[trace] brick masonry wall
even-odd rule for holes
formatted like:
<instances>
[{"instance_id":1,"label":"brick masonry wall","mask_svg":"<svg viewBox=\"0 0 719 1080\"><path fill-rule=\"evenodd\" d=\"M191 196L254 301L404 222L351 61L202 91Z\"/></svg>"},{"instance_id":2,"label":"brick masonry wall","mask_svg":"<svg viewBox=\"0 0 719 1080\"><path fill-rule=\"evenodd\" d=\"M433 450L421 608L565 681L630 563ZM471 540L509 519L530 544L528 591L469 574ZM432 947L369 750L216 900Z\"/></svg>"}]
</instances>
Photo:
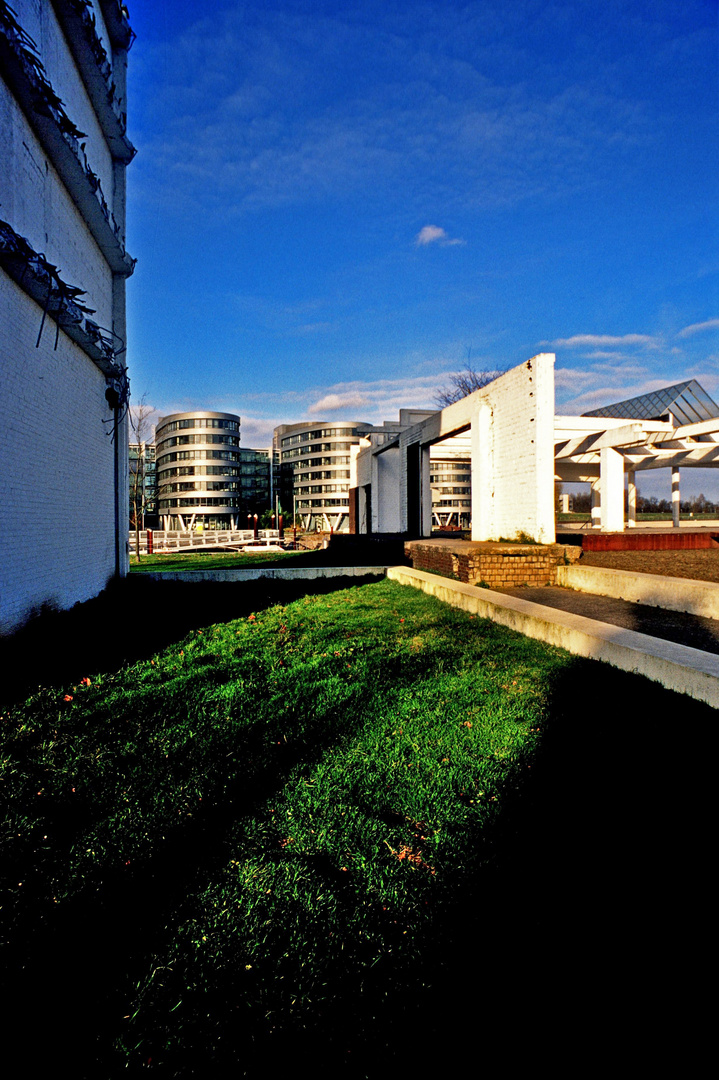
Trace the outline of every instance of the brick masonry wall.
<instances>
[{"instance_id":1,"label":"brick masonry wall","mask_svg":"<svg viewBox=\"0 0 719 1080\"><path fill-rule=\"evenodd\" d=\"M43 310L0 269L0 352L2 428L0 443L0 633L11 632L43 605L65 608L98 594L115 572L114 445L111 438L112 414L105 399L105 378L86 354L61 331L54 349L56 326L48 316L39 347L35 347ZM87 292L82 301L94 310L95 321L125 337L123 292L74 201L6 83L0 79L0 216L58 267L64 281ZM45 0L13 0L21 24L36 41L50 82L64 103L68 115L82 131L89 166L100 177L104 196L122 228L124 221L124 177L121 165L114 164L52 4ZM127 422L119 435L121 572L127 568ZM95 4L95 21L109 54L110 50L99 5ZM115 78L119 88L124 81L124 58Z\"/></svg>"},{"instance_id":2,"label":"brick masonry wall","mask_svg":"<svg viewBox=\"0 0 719 1080\"><path fill-rule=\"evenodd\" d=\"M3 429L0 444L0 565L3 569L0 596L0 634L12 631L44 604L64 608L98 594L114 573L113 445L110 436L112 414L104 398L105 378L85 354L61 332L57 352L54 348L55 325L47 319L39 349L35 345L43 311L0 269L0 356Z\"/></svg>"},{"instance_id":3,"label":"brick masonry wall","mask_svg":"<svg viewBox=\"0 0 719 1080\"><path fill-rule=\"evenodd\" d=\"M555 545L522 545L488 544L478 548L453 550L449 545L415 541L405 545L405 553L415 569L433 572L472 585L483 583L493 588L507 588L525 585L539 586L556 583L556 565L578 560L581 555L581 548L575 546Z\"/></svg>"},{"instance_id":4,"label":"brick masonry wall","mask_svg":"<svg viewBox=\"0 0 719 1080\"><path fill-rule=\"evenodd\" d=\"M44 253L52 264L57 266L65 282L85 290L87 295L84 302L96 312L92 317L100 326L112 327L113 318L112 275L102 254L88 230L80 213L19 106L0 80L0 218L7 221L17 233L27 238L36 251ZM72 117L71 103L66 101L67 113Z\"/></svg>"}]
</instances>

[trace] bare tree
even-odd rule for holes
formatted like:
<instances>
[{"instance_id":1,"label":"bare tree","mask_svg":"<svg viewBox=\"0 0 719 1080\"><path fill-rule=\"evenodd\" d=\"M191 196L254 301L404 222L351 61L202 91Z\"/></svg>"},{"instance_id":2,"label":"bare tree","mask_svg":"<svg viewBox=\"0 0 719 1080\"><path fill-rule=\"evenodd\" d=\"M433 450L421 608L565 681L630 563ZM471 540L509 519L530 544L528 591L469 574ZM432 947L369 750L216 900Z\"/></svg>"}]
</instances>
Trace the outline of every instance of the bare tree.
<instances>
[{"instance_id":1,"label":"bare tree","mask_svg":"<svg viewBox=\"0 0 719 1080\"><path fill-rule=\"evenodd\" d=\"M435 396L435 402L440 408L450 405L487 385L505 372L501 369L477 371L468 364L467 368L462 371L454 373L449 376L449 384L438 389Z\"/></svg>"},{"instance_id":2,"label":"bare tree","mask_svg":"<svg viewBox=\"0 0 719 1080\"><path fill-rule=\"evenodd\" d=\"M147 394L144 392L137 405L130 408L130 423L137 449L134 467L130 469L130 496L132 501L134 525L136 537L136 552L139 563L141 559L140 548L140 532L144 527L144 518L147 506L146 475L146 457L152 418L155 411L147 402Z\"/></svg>"},{"instance_id":3,"label":"bare tree","mask_svg":"<svg viewBox=\"0 0 719 1080\"><path fill-rule=\"evenodd\" d=\"M486 370L477 371L471 364L471 354L472 350L470 345L467 349L466 367L461 371L453 373L449 376L449 384L437 389L434 402L441 408L450 405L489 384L501 375L505 373L506 369Z\"/></svg>"}]
</instances>

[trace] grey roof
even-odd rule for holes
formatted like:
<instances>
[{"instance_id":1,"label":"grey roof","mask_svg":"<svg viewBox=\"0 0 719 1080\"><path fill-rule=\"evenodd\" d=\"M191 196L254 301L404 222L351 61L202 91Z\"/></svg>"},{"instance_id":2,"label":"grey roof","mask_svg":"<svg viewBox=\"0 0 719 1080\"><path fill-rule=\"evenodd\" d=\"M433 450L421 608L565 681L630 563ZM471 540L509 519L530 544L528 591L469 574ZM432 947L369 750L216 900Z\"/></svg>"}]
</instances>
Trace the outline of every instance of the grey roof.
<instances>
[{"instance_id":1,"label":"grey roof","mask_svg":"<svg viewBox=\"0 0 719 1080\"><path fill-rule=\"evenodd\" d=\"M656 391L584 413L588 417L599 417L637 419L654 419L667 418L667 414L671 413L676 424L694 423L719 416L719 407L703 389L695 378Z\"/></svg>"}]
</instances>

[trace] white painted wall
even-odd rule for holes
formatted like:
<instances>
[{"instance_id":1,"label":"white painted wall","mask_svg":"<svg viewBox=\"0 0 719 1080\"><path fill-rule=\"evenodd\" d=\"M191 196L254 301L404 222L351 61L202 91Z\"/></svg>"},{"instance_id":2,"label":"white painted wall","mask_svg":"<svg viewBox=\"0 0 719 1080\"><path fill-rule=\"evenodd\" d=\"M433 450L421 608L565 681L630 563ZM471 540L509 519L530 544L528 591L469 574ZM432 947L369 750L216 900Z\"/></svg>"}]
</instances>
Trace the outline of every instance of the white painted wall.
<instances>
[{"instance_id":1,"label":"white painted wall","mask_svg":"<svg viewBox=\"0 0 719 1080\"><path fill-rule=\"evenodd\" d=\"M398 492L400 469L400 454L399 447L394 447L373 458L376 468L376 478L373 484L373 532L392 533L400 531L400 521Z\"/></svg>"},{"instance_id":2,"label":"white painted wall","mask_svg":"<svg viewBox=\"0 0 719 1080\"><path fill-rule=\"evenodd\" d=\"M0 268L0 414L3 422L0 437L0 634L12 631L43 605L65 608L98 594L116 570L114 462L115 446L111 440L112 414L105 399L106 379L90 358L61 331L55 351L55 322L47 318L39 349L35 346L42 317L42 308ZM4 81L0 79L0 217L57 266L64 282L86 290L85 304L97 310L92 319L124 337L124 278L116 280L32 128ZM100 177L107 204L113 209L113 169L119 175L125 171L113 164L83 85L49 0L12 0L19 21L38 44L47 74L70 119L84 132L89 165ZM127 427L124 423L118 438L120 470L119 499L120 572L127 571ZM99 10L95 14L109 54L109 46ZM124 211L122 203L114 209L122 226Z\"/></svg>"},{"instance_id":3,"label":"white painted wall","mask_svg":"<svg viewBox=\"0 0 719 1080\"><path fill-rule=\"evenodd\" d=\"M3 569L0 596L0 633L10 632L43 603L63 608L93 596L104 588L114 571L113 448L109 434L112 415L106 403L104 376L78 347L61 333L57 351L53 351L54 325L48 326L38 350L34 348L41 315L39 307L0 270L0 345L2 437L0 441L0 565Z\"/></svg>"},{"instance_id":4,"label":"white painted wall","mask_svg":"<svg viewBox=\"0 0 719 1080\"><path fill-rule=\"evenodd\" d=\"M478 397L477 409L485 416L479 423L481 474L476 479L473 461L473 496L472 539L478 540L513 538L522 532L542 543L555 542L554 491L554 354L540 354L506 373L482 390L475 392ZM475 512L475 499L480 501L480 513ZM474 434L475 421L473 416L472 429Z\"/></svg>"},{"instance_id":5,"label":"white painted wall","mask_svg":"<svg viewBox=\"0 0 719 1080\"><path fill-rule=\"evenodd\" d=\"M438 443L462 431L470 430L472 447L472 536L473 540L512 539L522 532L545 544L555 540L554 507L554 354L541 354L512 369L488 385L404 432L400 436L401 460L399 480L400 530L408 531L407 447L418 441L424 446ZM422 454L422 477L429 481L428 469ZM423 533L429 535L428 517L423 511Z\"/></svg>"}]
</instances>

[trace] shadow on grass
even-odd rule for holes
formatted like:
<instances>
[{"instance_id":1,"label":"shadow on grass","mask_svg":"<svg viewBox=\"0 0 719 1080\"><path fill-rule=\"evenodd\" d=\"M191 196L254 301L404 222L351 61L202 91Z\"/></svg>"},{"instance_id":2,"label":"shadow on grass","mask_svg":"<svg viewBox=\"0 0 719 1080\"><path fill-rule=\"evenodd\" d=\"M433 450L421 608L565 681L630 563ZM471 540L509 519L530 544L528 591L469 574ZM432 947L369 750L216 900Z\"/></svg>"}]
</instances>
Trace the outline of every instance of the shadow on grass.
<instances>
[{"instance_id":1,"label":"shadow on grass","mask_svg":"<svg viewBox=\"0 0 719 1080\"><path fill-rule=\"evenodd\" d=\"M514 790L494 833L474 838L483 855L448 901L440 900L420 962L395 976L384 973L355 993L352 1018L348 1024L346 997L328 1024L336 1061L356 1062L356 1076L383 1076L386 1061L428 1075L474 1059L505 1069L550 1066L554 1075L580 1076L602 1065L616 1069L618 1060L640 1068L677 1061L690 1072L701 1067L701 1043L687 1036L707 1019L710 1006L694 977L697 958L705 952L710 924L710 868L707 855L714 845L713 753L716 711L636 676L578 659L566 667L554 681L543 739L529 777Z\"/></svg>"},{"instance_id":2,"label":"shadow on grass","mask_svg":"<svg viewBox=\"0 0 719 1080\"><path fill-rule=\"evenodd\" d=\"M549 1063L563 1074L581 1074L600 1061L617 1058L646 1067L652 1038L667 1046L665 1026L675 1024L689 993L688 961L701 945L697 923L711 834L712 757L706 752L716 720L715 711L639 678L576 659L554 678L541 748L523 782L514 788L494 832L475 835L476 861L464 868L461 884L438 897L415 963L398 967L386 960L356 978L338 975L329 1004L297 1026L278 1033L247 1030L229 1003L231 986L216 986L196 1020L194 1048L157 1070L168 1076L267 1076L308 1061L319 1075L382 1077L412 1069L420 1076L481 1060L484 1066ZM117 1033L133 979L168 931L168 918L181 898L225 861L227 831L236 817L273 796L296 761L317 759L332 741L334 727L327 716L312 747L282 750L276 762L239 781L231 802L208 808L138 872L106 883L95 896L74 904L35 939L29 958L13 972L16 1015L43 1016L51 1060L71 1061L76 1076L108 1076L114 1068L108 1040ZM321 878L337 870L318 866ZM154 1066L143 1059L132 1070ZM637 1032L637 1002L643 1017Z\"/></svg>"},{"instance_id":3,"label":"shadow on grass","mask_svg":"<svg viewBox=\"0 0 719 1080\"><path fill-rule=\"evenodd\" d=\"M190 631L244 616L278 604L286 604L307 595L322 595L377 580L373 578L335 578L293 582L266 580L240 583L158 582L134 575L108 587L102 595L65 611L45 611L14 636L0 640L0 661L4 672L0 701L4 706L22 700L40 686L65 686L101 672L112 672L128 664L152 657L155 653L185 637Z\"/></svg>"}]
</instances>

